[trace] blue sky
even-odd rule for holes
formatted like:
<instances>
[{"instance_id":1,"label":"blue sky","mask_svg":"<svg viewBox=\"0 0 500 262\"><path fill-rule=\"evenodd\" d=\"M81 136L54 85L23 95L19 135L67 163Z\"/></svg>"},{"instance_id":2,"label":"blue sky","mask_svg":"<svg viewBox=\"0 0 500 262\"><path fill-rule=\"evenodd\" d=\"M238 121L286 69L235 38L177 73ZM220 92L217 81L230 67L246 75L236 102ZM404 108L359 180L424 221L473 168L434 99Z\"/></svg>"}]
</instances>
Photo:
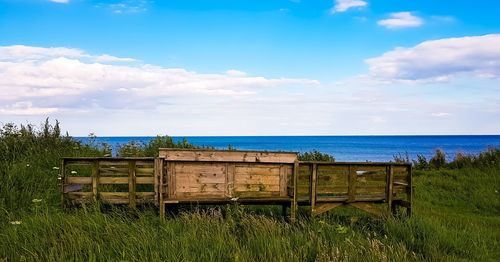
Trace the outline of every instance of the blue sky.
<instances>
[{"instance_id":1,"label":"blue sky","mask_svg":"<svg viewBox=\"0 0 500 262\"><path fill-rule=\"evenodd\" d=\"M0 79L0 122L37 123L46 117L57 118L72 135L84 135L93 132L99 135L301 135L380 134L500 134L500 118L500 22L498 15L500 1L457 1L403 0L271 1L163 1L133 0L100 1L96 0L0 0Z\"/></svg>"}]
</instances>

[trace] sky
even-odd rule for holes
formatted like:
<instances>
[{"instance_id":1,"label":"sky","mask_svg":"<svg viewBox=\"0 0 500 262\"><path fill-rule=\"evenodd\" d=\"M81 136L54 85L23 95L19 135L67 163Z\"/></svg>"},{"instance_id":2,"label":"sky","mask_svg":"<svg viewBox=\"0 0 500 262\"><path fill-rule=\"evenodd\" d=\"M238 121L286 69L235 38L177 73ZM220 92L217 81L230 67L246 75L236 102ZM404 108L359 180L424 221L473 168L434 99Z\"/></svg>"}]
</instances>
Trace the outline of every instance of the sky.
<instances>
[{"instance_id":1,"label":"sky","mask_svg":"<svg viewBox=\"0 0 500 262\"><path fill-rule=\"evenodd\" d=\"M162 135L186 136L305 135L401 135L500 134L500 1L412 0L236 0L227 1L195 0L0 0L0 123L37 124L47 118L60 120L63 130L74 136L85 136L91 133L100 136L139 136Z\"/></svg>"}]
</instances>

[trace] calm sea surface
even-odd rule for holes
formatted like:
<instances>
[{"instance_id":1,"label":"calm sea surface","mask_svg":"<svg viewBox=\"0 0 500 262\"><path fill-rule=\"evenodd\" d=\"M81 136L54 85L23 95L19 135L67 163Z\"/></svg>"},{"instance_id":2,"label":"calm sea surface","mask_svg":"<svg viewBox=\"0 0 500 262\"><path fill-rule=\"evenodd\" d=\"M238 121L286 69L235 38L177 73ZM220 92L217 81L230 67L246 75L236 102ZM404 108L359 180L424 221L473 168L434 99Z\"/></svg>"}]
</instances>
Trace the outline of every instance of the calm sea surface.
<instances>
[{"instance_id":1,"label":"calm sea surface","mask_svg":"<svg viewBox=\"0 0 500 262\"><path fill-rule=\"evenodd\" d=\"M470 154L476 154L490 147L500 147L500 135L477 136L472 136L246 136L214 137L173 137L175 142L185 138L193 144L213 147L223 149L230 145L236 149L245 150L294 151L301 152L316 150L334 155L337 161L388 161L393 159L394 155L403 154L408 154L411 159L415 159L417 154L422 154L430 158L436 149L441 148L447 153L447 157L451 159L458 152ZM117 147L130 141L137 141L146 143L153 137L98 137L95 142L111 144L115 155ZM88 138L80 137L78 139L84 142L88 142Z\"/></svg>"}]
</instances>

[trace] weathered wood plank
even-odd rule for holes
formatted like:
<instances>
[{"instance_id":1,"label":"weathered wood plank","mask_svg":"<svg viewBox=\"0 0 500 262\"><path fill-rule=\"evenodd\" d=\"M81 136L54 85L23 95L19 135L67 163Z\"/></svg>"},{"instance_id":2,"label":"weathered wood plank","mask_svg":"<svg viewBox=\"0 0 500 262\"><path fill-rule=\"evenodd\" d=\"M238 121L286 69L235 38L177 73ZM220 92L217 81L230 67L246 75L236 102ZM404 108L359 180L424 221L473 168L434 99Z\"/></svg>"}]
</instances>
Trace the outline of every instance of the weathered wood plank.
<instances>
[{"instance_id":1,"label":"weathered wood plank","mask_svg":"<svg viewBox=\"0 0 500 262\"><path fill-rule=\"evenodd\" d=\"M129 178L127 177L100 177L99 180L99 184L128 184L129 180Z\"/></svg>"},{"instance_id":2,"label":"weathered wood plank","mask_svg":"<svg viewBox=\"0 0 500 262\"><path fill-rule=\"evenodd\" d=\"M264 184L235 184L234 187L234 191L237 192L245 192L243 191L253 192L262 191L260 192L267 191L273 191L280 192L280 188L279 184L274 185Z\"/></svg>"},{"instance_id":3,"label":"weathered wood plank","mask_svg":"<svg viewBox=\"0 0 500 262\"><path fill-rule=\"evenodd\" d=\"M98 186L99 172L99 162L98 160L94 160L92 167L92 184L93 200L96 201L97 199Z\"/></svg>"},{"instance_id":4,"label":"weathered wood plank","mask_svg":"<svg viewBox=\"0 0 500 262\"><path fill-rule=\"evenodd\" d=\"M135 172L136 170L135 161L131 160L129 162L129 178L128 176L129 182L128 180L129 188L129 205L131 208L135 208L136 206L136 177Z\"/></svg>"},{"instance_id":5,"label":"weathered wood plank","mask_svg":"<svg viewBox=\"0 0 500 262\"><path fill-rule=\"evenodd\" d=\"M235 172L235 168L236 168L234 163L226 163L226 190L225 195L228 197L232 198L234 194L234 190Z\"/></svg>"},{"instance_id":6,"label":"weathered wood plank","mask_svg":"<svg viewBox=\"0 0 500 262\"><path fill-rule=\"evenodd\" d=\"M136 175L136 184L154 184L155 178L156 177L137 177Z\"/></svg>"},{"instance_id":7,"label":"weathered wood plank","mask_svg":"<svg viewBox=\"0 0 500 262\"><path fill-rule=\"evenodd\" d=\"M201 150L186 150L164 149L160 149L159 156L165 158L166 160L191 161L203 161L226 162L245 162L268 163L293 163L297 158L297 154L295 153L266 152L258 151L235 151Z\"/></svg>"},{"instance_id":8,"label":"weathered wood plank","mask_svg":"<svg viewBox=\"0 0 500 262\"><path fill-rule=\"evenodd\" d=\"M210 192L214 192L225 191L225 183L207 183L187 184L183 184L177 183L176 186L176 191L177 193L186 192L190 192L194 193L199 192L197 193Z\"/></svg>"},{"instance_id":9,"label":"weathered wood plank","mask_svg":"<svg viewBox=\"0 0 500 262\"><path fill-rule=\"evenodd\" d=\"M68 184L92 184L92 177L66 177L65 179L65 183Z\"/></svg>"}]
</instances>

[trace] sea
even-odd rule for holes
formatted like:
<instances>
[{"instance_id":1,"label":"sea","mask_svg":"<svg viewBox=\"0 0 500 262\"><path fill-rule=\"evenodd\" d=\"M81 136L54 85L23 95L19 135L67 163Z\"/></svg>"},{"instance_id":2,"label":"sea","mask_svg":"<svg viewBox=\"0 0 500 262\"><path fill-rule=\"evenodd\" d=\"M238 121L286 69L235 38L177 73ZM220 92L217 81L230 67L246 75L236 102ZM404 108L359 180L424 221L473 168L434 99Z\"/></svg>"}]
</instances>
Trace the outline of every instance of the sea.
<instances>
[{"instance_id":1,"label":"sea","mask_svg":"<svg viewBox=\"0 0 500 262\"><path fill-rule=\"evenodd\" d=\"M491 147L500 147L500 135L427 135L425 136L200 136L172 137L174 141L181 141L186 138L192 144L211 147L218 149L226 149L230 147L240 150L257 150L303 152L315 150L333 155L337 161L392 161L396 155L416 159L419 154L431 159L437 149L443 149L448 159L452 160L458 152L466 154L477 154ZM117 136L115 137L100 137L94 138L96 143L106 143L110 145L115 156L119 146L132 141L143 143L148 143L153 137L146 136L142 137L135 137ZM75 137L84 143L88 143L91 139L87 137Z\"/></svg>"}]
</instances>

